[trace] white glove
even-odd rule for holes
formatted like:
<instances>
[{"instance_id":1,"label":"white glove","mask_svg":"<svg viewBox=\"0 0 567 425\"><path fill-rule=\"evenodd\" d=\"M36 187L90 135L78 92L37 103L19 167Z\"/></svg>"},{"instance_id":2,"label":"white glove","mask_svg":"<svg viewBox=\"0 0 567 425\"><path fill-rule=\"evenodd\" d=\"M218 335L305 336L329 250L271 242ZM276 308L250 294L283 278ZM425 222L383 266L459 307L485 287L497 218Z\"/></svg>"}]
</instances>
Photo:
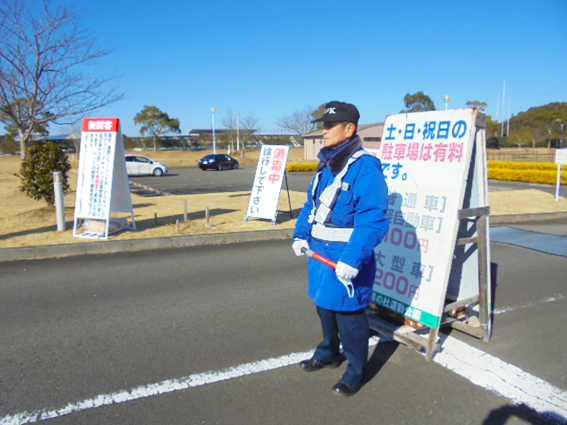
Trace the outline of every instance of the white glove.
<instances>
[{"instance_id":1,"label":"white glove","mask_svg":"<svg viewBox=\"0 0 567 425\"><path fill-rule=\"evenodd\" d=\"M339 261L336 268L336 273L337 277L341 280L347 280L349 281L355 278L358 274L359 270L344 263Z\"/></svg>"},{"instance_id":2,"label":"white glove","mask_svg":"<svg viewBox=\"0 0 567 425\"><path fill-rule=\"evenodd\" d=\"M346 288L349 298L353 298L354 296L355 288L354 290L354 285L352 284L352 280L346 279L344 279L340 277L338 277L339 280L343 285Z\"/></svg>"},{"instance_id":3,"label":"white glove","mask_svg":"<svg viewBox=\"0 0 567 425\"><path fill-rule=\"evenodd\" d=\"M306 240L297 240L293 242L292 247L292 248L297 256L301 256L305 255L302 250L304 248L309 249L309 246Z\"/></svg>"}]
</instances>

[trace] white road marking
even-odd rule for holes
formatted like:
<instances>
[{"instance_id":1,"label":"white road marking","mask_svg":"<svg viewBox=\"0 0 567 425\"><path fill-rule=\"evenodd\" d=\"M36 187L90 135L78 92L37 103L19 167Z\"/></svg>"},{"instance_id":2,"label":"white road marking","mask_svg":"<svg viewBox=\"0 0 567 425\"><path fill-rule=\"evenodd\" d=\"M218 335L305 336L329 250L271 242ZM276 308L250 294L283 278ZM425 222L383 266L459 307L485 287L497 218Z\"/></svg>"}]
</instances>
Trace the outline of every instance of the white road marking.
<instances>
[{"instance_id":1,"label":"white road marking","mask_svg":"<svg viewBox=\"0 0 567 425\"><path fill-rule=\"evenodd\" d=\"M446 337L442 344L442 350L434 356L433 361L467 379L474 384L500 395L518 404L524 404L544 415L552 414L554 419L567 424L567 392L541 379L452 337ZM10 415L0 418L0 425L19 425L39 422L109 405L122 403L201 386L293 365L312 356L313 350L244 364L219 371L211 371L177 379L173 379L107 394L99 395L93 398L71 403L53 410L44 409ZM368 343L375 346L380 340L374 336Z\"/></svg>"},{"instance_id":2,"label":"white road marking","mask_svg":"<svg viewBox=\"0 0 567 425\"><path fill-rule=\"evenodd\" d=\"M474 384L507 398L516 404L523 404L544 415L567 424L567 391L552 385L545 381L474 347L449 336L442 343L442 350L434 356L433 361L445 367L470 381Z\"/></svg>"},{"instance_id":3,"label":"white road marking","mask_svg":"<svg viewBox=\"0 0 567 425\"><path fill-rule=\"evenodd\" d=\"M564 296L561 294L556 294L555 296L541 300L536 303L533 302L518 306L501 307L494 310L495 315L504 313L512 311L519 310L535 306L535 305L540 304L548 303L558 301L564 299Z\"/></svg>"},{"instance_id":4,"label":"white road marking","mask_svg":"<svg viewBox=\"0 0 567 425\"><path fill-rule=\"evenodd\" d=\"M309 358L313 355L313 351L294 353L275 358L244 364L219 371L212 371L188 376L184 378L167 380L158 383L141 386L128 390L124 390L113 393L99 395L93 398L71 403L63 407L51 410L45 409L29 412L24 412L0 418L0 425L16 425L34 423L64 416L82 411L109 405L122 403L201 386L253 374L272 370L292 365Z\"/></svg>"}]
</instances>

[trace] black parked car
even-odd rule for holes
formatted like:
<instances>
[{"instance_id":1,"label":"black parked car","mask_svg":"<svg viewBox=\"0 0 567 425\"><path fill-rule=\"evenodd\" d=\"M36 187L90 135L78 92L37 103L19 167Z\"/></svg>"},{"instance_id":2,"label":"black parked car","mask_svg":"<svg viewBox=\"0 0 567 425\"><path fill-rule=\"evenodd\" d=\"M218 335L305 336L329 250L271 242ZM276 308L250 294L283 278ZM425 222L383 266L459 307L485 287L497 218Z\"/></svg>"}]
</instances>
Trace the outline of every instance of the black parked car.
<instances>
[{"instance_id":1,"label":"black parked car","mask_svg":"<svg viewBox=\"0 0 567 425\"><path fill-rule=\"evenodd\" d=\"M237 160L229 155L225 154L210 154L199 160L199 167L204 171L208 169L215 169L219 171L226 169L239 169L239 164Z\"/></svg>"}]
</instances>

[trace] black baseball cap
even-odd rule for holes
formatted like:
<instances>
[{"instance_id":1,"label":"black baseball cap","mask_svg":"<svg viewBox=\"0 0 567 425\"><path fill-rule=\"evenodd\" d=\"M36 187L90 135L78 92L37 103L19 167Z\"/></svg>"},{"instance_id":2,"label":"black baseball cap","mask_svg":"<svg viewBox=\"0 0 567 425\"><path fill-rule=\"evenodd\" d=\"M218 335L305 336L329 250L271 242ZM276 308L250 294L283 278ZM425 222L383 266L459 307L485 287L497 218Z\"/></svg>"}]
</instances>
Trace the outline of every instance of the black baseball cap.
<instances>
[{"instance_id":1,"label":"black baseball cap","mask_svg":"<svg viewBox=\"0 0 567 425\"><path fill-rule=\"evenodd\" d=\"M331 101L325 105L325 111L323 117L317 119L312 121L312 123L321 122L337 121L340 122L350 122L358 125L358 121L360 117L358 109L352 104L336 101Z\"/></svg>"}]
</instances>

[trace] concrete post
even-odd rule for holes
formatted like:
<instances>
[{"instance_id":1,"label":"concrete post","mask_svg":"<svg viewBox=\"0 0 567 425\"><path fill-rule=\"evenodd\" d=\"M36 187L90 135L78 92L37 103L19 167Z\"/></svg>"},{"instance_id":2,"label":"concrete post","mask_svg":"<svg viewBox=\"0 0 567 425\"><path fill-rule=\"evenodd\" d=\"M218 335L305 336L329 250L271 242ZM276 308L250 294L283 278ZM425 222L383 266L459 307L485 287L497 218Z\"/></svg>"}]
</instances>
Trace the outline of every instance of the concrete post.
<instances>
[{"instance_id":1,"label":"concrete post","mask_svg":"<svg viewBox=\"0 0 567 425\"><path fill-rule=\"evenodd\" d=\"M57 222L57 231L65 231L65 206L63 190L63 185L61 176L61 172L53 172L54 191L55 203Z\"/></svg>"}]
</instances>

